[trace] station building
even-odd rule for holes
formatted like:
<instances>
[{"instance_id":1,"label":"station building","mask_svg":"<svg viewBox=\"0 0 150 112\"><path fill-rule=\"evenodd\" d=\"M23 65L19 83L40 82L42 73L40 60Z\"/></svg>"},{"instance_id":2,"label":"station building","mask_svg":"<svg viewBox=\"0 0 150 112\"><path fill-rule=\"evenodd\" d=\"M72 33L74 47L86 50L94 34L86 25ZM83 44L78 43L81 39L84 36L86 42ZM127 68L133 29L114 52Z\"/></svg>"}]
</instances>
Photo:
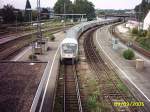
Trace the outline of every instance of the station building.
<instances>
[{"instance_id":1,"label":"station building","mask_svg":"<svg viewBox=\"0 0 150 112\"><path fill-rule=\"evenodd\" d=\"M143 28L144 30L148 30L150 27L150 10L144 20Z\"/></svg>"},{"instance_id":2,"label":"station building","mask_svg":"<svg viewBox=\"0 0 150 112\"><path fill-rule=\"evenodd\" d=\"M132 20L128 20L127 24L126 22L126 27L130 29L136 28L140 28L139 27L141 23L140 23L137 21Z\"/></svg>"}]
</instances>

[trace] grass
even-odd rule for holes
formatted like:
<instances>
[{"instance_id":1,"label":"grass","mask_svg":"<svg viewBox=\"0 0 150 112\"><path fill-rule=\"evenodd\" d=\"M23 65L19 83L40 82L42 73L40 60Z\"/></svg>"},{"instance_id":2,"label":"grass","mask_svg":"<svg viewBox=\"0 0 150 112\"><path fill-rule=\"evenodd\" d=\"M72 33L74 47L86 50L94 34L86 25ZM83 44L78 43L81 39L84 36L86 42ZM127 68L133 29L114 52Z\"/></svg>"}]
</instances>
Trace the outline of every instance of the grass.
<instances>
[{"instance_id":1,"label":"grass","mask_svg":"<svg viewBox=\"0 0 150 112\"><path fill-rule=\"evenodd\" d=\"M99 91L98 84L96 81L97 80L91 79L90 78L87 82L88 89L89 93L93 93Z\"/></svg>"},{"instance_id":2,"label":"grass","mask_svg":"<svg viewBox=\"0 0 150 112\"><path fill-rule=\"evenodd\" d=\"M29 54L29 59L31 60L35 60L33 61L37 60L37 56L35 54L31 54L30 56Z\"/></svg>"},{"instance_id":3,"label":"grass","mask_svg":"<svg viewBox=\"0 0 150 112\"><path fill-rule=\"evenodd\" d=\"M42 35L47 38L51 41L54 41L55 39L54 35L50 32L46 32Z\"/></svg>"},{"instance_id":4,"label":"grass","mask_svg":"<svg viewBox=\"0 0 150 112\"><path fill-rule=\"evenodd\" d=\"M141 47L148 51L150 51L150 38L146 38L145 40L145 38L141 38L139 41Z\"/></svg>"},{"instance_id":5,"label":"grass","mask_svg":"<svg viewBox=\"0 0 150 112\"><path fill-rule=\"evenodd\" d=\"M93 95L89 97L87 101L87 105L90 110L93 111L91 110L95 111L95 109L96 109L98 105L97 106L98 102L97 101L97 97Z\"/></svg>"},{"instance_id":6,"label":"grass","mask_svg":"<svg viewBox=\"0 0 150 112\"><path fill-rule=\"evenodd\" d=\"M45 22L43 23L45 24L41 25L41 29L50 28L62 26L65 24L63 23L62 23L59 21L47 21L49 22ZM32 30L32 32L37 30L37 26L32 27L34 26L31 25L27 25L29 26L24 26L24 31L29 32L31 32ZM66 22L66 24L71 24L71 22ZM42 23L42 22L41 21L41 23Z\"/></svg>"},{"instance_id":7,"label":"grass","mask_svg":"<svg viewBox=\"0 0 150 112\"><path fill-rule=\"evenodd\" d=\"M46 26L46 28L49 27L64 26L63 25L65 24L60 21L47 21L49 22L45 22L45 24L41 26L45 28ZM70 22L66 22L66 24L73 24Z\"/></svg>"},{"instance_id":8,"label":"grass","mask_svg":"<svg viewBox=\"0 0 150 112\"><path fill-rule=\"evenodd\" d=\"M111 110L109 106L103 102L99 102L98 99L98 97L94 95L93 95L89 97L87 101L87 105L88 109L92 112L110 112Z\"/></svg>"},{"instance_id":9,"label":"grass","mask_svg":"<svg viewBox=\"0 0 150 112\"><path fill-rule=\"evenodd\" d=\"M119 81L119 84L118 82L117 86L121 92L122 91L124 93L128 93L129 90L128 89L123 83L124 82Z\"/></svg>"},{"instance_id":10,"label":"grass","mask_svg":"<svg viewBox=\"0 0 150 112\"><path fill-rule=\"evenodd\" d=\"M132 37L135 37L137 39L133 40L139 43L139 46L148 51L150 51L150 31L143 30L133 29L131 32Z\"/></svg>"},{"instance_id":11,"label":"grass","mask_svg":"<svg viewBox=\"0 0 150 112\"><path fill-rule=\"evenodd\" d=\"M61 79L61 82L58 83L58 85L57 85L57 89L56 89L56 97L55 98L54 110L55 112L63 112L63 106L65 106L63 105L64 102L63 101L65 100L63 99L63 94L62 93L58 93L58 92L60 92L61 90L59 90L59 86L64 86L62 85L63 84L63 79ZM58 80L60 80L59 78L63 78L64 76L63 75L64 75L64 66L61 66L59 67L59 76L58 76ZM58 93L58 94L57 93Z\"/></svg>"},{"instance_id":12,"label":"grass","mask_svg":"<svg viewBox=\"0 0 150 112\"><path fill-rule=\"evenodd\" d=\"M89 79L87 82L88 88L88 92L89 94L87 100L87 105L86 103L88 110L89 108L90 112L110 112L110 110L109 106L100 100L101 93L100 90L98 82L94 79Z\"/></svg>"}]
</instances>

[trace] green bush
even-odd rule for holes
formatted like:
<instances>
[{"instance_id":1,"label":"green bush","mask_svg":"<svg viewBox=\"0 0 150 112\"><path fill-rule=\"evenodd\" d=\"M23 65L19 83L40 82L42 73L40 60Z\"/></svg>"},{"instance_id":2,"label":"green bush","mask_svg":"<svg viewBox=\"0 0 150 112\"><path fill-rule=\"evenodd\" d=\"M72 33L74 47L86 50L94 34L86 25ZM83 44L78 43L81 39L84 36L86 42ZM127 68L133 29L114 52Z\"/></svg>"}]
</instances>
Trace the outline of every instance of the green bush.
<instances>
[{"instance_id":1,"label":"green bush","mask_svg":"<svg viewBox=\"0 0 150 112\"><path fill-rule=\"evenodd\" d=\"M147 31L145 30L139 30L138 32L138 36L141 37L146 37L147 33Z\"/></svg>"},{"instance_id":2,"label":"green bush","mask_svg":"<svg viewBox=\"0 0 150 112\"><path fill-rule=\"evenodd\" d=\"M147 34L147 38L150 38L150 31L148 31Z\"/></svg>"},{"instance_id":3,"label":"green bush","mask_svg":"<svg viewBox=\"0 0 150 112\"><path fill-rule=\"evenodd\" d=\"M50 38L51 41L55 41L55 36L51 35Z\"/></svg>"},{"instance_id":4,"label":"green bush","mask_svg":"<svg viewBox=\"0 0 150 112\"><path fill-rule=\"evenodd\" d=\"M138 28L133 28L132 30L132 34L138 34Z\"/></svg>"},{"instance_id":5,"label":"green bush","mask_svg":"<svg viewBox=\"0 0 150 112\"><path fill-rule=\"evenodd\" d=\"M133 59L135 55L133 51L131 49L127 49L129 50L125 50L123 53L123 57L126 59L131 60Z\"/></svg>"},{"instance_id":6,"label":"green bush","mask_svg":"<svg viewBox=\"0 0 150 112\"><path fill-rule=\"evenodd\" d=\"M37 56L33 54L31 54L30 56L29 54L29 59L32 60L37 60Z\"/></svg>"},{"instance_id":7,"label":"green bush","mask_svg":"<svg viewBox=\"0 0 150 112\"><path fill-rule=\"evenodd\" d=\"M97 101L95 96L91 96L88 98L87 105L90 110L95 110L97 107Z\"/></svg>"}]
</instances>

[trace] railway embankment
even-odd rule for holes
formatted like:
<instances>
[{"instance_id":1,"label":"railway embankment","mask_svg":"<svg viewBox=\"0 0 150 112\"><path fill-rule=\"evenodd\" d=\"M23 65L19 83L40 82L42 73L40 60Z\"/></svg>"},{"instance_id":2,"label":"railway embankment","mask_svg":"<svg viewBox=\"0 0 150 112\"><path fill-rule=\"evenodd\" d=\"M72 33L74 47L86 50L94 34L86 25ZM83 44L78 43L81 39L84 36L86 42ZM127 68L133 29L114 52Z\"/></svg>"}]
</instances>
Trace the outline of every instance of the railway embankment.
<instances>
[{"instance_id":1,"label":"railway embankment","mask_svg":"<svg viewBox=\"0 0 150 112\"><path fill-rule=\"evenodd\" d=\"M137 34L133 34L132 31L133 30L129 30L131 29L125 27L125 24L115 24L117 25L113 25L110 29L111 33L123 43L127 45L133 49L140 53L144 56L150 59L150 51L149 44L150 40L148 34L150 32L146 31L148 32L140 30L138 31L137 29Z\"/></svg>"}]
</instances>

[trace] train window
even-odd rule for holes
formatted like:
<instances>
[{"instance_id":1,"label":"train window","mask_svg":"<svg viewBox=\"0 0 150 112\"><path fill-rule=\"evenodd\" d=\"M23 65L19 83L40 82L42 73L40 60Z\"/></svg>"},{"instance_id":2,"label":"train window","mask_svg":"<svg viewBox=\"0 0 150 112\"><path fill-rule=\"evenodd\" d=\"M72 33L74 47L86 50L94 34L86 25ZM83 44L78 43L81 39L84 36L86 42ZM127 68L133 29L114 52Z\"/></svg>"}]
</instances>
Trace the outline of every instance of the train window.
<instances>
[{"instance_id":1,"label":"train window","mask_svg":"<svg viewBox=\"0 0 150 112\"><path fill-rule=\"evenodd\" d=\"M75 53L77 48L77 45L75 44L65 44L64 46L63 44L63 49L64 53Z\"/></svg>"}]
</instances>

